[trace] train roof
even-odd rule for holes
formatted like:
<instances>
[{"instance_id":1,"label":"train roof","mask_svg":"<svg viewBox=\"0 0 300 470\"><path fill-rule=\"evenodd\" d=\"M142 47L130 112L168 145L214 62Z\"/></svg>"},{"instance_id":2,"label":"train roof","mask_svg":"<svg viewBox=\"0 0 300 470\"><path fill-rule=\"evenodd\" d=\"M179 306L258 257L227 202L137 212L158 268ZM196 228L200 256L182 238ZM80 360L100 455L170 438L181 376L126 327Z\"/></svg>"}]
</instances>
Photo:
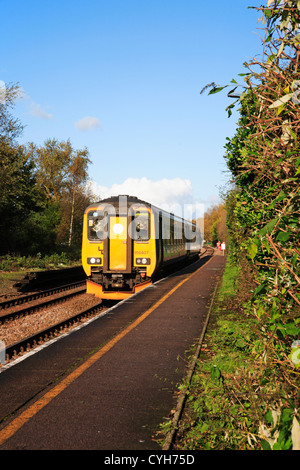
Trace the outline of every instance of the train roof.
<instances>
[{"instance_id":1,"label":"train roof","mask_svg":"<svg viewBox=\"0 0 300 470\"><path fill-rule=\"evenodd\" d=\"M142 200L135 196L127 195L119 195L115 196L112 196L108 198L102 199L100 201L93 203L95 204L110 203L114 204L119 202L120 198L125 198L126 196L128 204L129 203L141 203L148 206L150 206L152 205L148 202Z\"/></svg>"},{"instance_id":2,"label":"train roof","mask_svg":"<svg viewBox=\"0 0 300 470\"><path fill-rule=\"evenodd\" d=\"M127 195L119 195L115 196L110 196L112 197L102 199L90 205L86 210L95 206L96 205L105 203L114 205L115 204L119 203L121 197L127 198L127 204L140 204L145 205L145 206L163 213L167 214L172 215L178 219L191 224L196 225L195 223L189 220L184 219L181 217L175 215L154 205L135 196Z\"/></svg>"}]
</instances>

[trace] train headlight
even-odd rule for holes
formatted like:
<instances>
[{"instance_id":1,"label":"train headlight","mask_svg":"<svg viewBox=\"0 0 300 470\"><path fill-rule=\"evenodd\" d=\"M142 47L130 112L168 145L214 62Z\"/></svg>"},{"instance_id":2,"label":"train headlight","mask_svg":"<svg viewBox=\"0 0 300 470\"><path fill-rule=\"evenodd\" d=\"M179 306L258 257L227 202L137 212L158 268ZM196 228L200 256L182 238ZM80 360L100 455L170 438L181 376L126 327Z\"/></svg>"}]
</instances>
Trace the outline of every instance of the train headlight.
<instances>
[{"instance_id":1,"label":"train headlight","mask_svg":"<svg viewBox=\"0 0 300 470\"><path fill-rule=\"evenodd\" d=\"M124 228L122 224L118 223L113 226L113 230L116 235L120 235L123 231Z\"/></svg>"},{"instance_id":2,"label":"train headlight","mask_svg":"<svg viewBox=\"0 0 300 470\"><path fill-rule=\"evenodd\" d=\"M151 261L150 262L150 258L146 258L142 257L144 258L136 258L136 264L139 265L150 265Z\"/></svg>"},{"instance_id":3,"label":"train headlight","mask_svg":"<svg viewBox=\"0 0 300 470\"><path fill-rule=\"evenodd\" d=\"M102 259L101 258L97 258L93 257L91 258L87 258L87 263L89 264L93 264L93 265L97 264L98 265L102 263Z\"/></svg>"}]
</instances>

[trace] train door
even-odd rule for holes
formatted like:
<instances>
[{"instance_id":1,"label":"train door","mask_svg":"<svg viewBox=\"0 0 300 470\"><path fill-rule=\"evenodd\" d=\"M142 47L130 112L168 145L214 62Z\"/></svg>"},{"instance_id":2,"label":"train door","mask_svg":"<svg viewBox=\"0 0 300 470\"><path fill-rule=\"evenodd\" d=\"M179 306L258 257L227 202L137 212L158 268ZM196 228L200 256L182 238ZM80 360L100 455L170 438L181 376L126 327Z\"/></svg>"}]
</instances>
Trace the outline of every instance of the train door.
<instances>
[{"instance_id":1,"label":"train door","mask_svg":"<svg viewBox=\"0 0 300 470\"><path fill-rule=\"evenodd\" d=\"M127 271L129 267L128 266L128 221L127 216L112 216L112 214L109 218L109 234L108 247L109 251L108 256L108 271Z\"/></svg>"}]
</instances>

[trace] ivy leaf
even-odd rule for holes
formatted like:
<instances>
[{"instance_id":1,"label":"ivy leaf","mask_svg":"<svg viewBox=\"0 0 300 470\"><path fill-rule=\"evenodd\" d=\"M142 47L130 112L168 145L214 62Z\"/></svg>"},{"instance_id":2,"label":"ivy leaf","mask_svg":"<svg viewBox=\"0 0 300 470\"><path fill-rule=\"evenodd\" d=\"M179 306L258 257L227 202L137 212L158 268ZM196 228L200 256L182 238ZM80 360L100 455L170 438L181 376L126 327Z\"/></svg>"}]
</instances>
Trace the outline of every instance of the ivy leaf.
<instances>
[{"instance_id":1,"label":"ivy leaf","mask_svg":"<svg viewBox=\"0 0 300 470\"><path fill-rule=\"evenodd\" d=\"M268 239L266 239L262 241L263 246L265 247L268 253L269 255L271 250L270 247L270 246L267 240Z\"/></svg>"},{"instance_id":2,"label":"ivy leaf","mask_svg":"<svg viewBox=\"0 0 300 470\"><path fill-rule=\"evenodd\" d=\"M229 112L228 113L228 119L232 114L232 113L231 109L234 108L236 102L233 103L226 108L225 111Z\"/></svg>"},{"instance_id":3,"label":"ivy leaf","mask_svg":"<svg viewBox=\"0 0 300 470\"><path fill-rule=\"evenodd\" d=\"M269 426L274 426L274 420L273 415L271 410L268 410L265 415L265 418Z\"/></svg>"},{"instance_id":4,"label":"ivy leaf","mask_svg":"<svg viewBox=\"0 0 300 470\"><path fill-rule=\"evenodd\" d=\"M293 336L298 337L300 333L300 328L297 326L296 326L294 322L290 322L285 325L287 334ZM300 349L299 350L300 352Z\"/></svg>"},{"instance_id":5,"label":"ivy leaf","mask_svg":"<svg viewBox=\"0 0 300 470\"><path fill-rule=\"evenodd\" d=\"M209 95L217 93L221 91L228 86L226 85L227 86L218 87L214 86L213 89L207 94Z\"/></svg>"},{"instance_id":6,"label":"ivy leaf","mask_svg":"<svg viewBox=\"0 0 300 470\"><path fill-rule=\"evenodd\" d=\"M280 241L284 242L288 241L289 238L291 234L291 231L285 232L281 232L283 231L279 232L277 236L276 237L276 241Z\"/></svg>"},{"instance_id":7,"label":"ivy leaf","mask_svg":"<svg viewBox=\"0 0 300 470\"><path fill-rule=\"evenodd\" d=\"M289 128L289 132L293 139L294 139L295 143L296 147L298 143L297 141L297 137L295 133L293 132L291 128Z\"/></svg>"},{"instance_id":8,"label":"ivy leaf","mask_svg":"<svg viewBox=\"0 0 300 470\"><path fill-rule=\"evenodd\" d=\"M285 102L284 104L278 107L277 112L277 116L278 116L283 112L287 105Z\"/></svg>"},{"instance_id":9,"label":"ivy leaf","mask_svg":"<svg viewBox=\"0 0 300 470\"><path fill-rule=\"evenodd\" d=\"M266 292L266 283L262 283L261 285L257 287L252 297L253 298L260 294L262 294Z\"/></svg>"},{"instance_id":10,"label":"ivy leaf","mask_svg":"<svg viewBox=\"0 0 300 470\"><path fill-rule=\"evenodd\" d=\"M261 443L263 450L272 450L270 443L267 440L263 439L262 438Z\"/></svg>"},{"instance_id":11,"label":"ivy leaf","mask_svg":"<svg viewBox=\"0 0 300 470\"><path fill-rule=\"evenodd\" d=\"M215 365L211 367L211 379L216 380L222 381L222 377L221 372L218 366Z\"/></svg>"},{"instance_id":12,"label":"ivy leaf","mask_svg":"<svg viewBox=\"0 0 300 470\"><path fill-rule=\"evenodd\" d=\"M248 250L249 256L252 260L254 259L256 255L258 250L258 246L257 245L254 241L250 240L248 247Z\"/></svg>"},{"instance_id":13,"label":"ivy leaf","mask_svg":"<svg viewBox=\"0 0 300 470\"><path fill-rule=\"evenodd\" d=\"M292 266L295 267L298 257L298 255L299 254L295 253L292 259Z\"/></svg>"},{"instance_id":14,"label":"ivy leaf","mask_svg":"<svg viewBox=\"0 0 300 470\"><path fill-rule=\"evenodd\" d=\"M287 197L286 193L282 190L281 190L279 194L269 206L269 208L274 208L274 207L276 203L281 201Z\"/></svg>"},{"instance_id":15,"label":"ivy leaf","mask_svg":"<svg viewBox=\"0 0 300 470\"><path fill-rule=\"evenodd\" d=\"M275 226L279 219L277 218L272 220L267 224L267 225L260 230L259 234L262 238L263 237L267 234L268 231L268 234L271 234Z\"/></svg>"}]
</instances>

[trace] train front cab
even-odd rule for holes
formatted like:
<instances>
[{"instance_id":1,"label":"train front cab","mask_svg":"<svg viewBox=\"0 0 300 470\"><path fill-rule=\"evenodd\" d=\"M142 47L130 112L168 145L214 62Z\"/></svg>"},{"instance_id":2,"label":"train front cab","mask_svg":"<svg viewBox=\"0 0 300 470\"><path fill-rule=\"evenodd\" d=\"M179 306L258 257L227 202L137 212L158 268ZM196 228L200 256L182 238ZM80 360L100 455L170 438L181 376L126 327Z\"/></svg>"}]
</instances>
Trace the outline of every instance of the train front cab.
<instances>
[{"instance_id":1,"label":"train front cab","mask_svg":"<svg viewBox=\"0 0 300 470\"><path fill-rule=\"evenodd\" d=\"M151 278L156 266L156 252L155 237L150 235L155 233L155 223L151 208L140 204L132 204L128 210L127 203L122 210L119 206L102 204L98 206L90 206L86 211L84 218L82 256L82 264L87 276L87 293L91 293L103 299L113 299L118 300L125 299L147 286L151 282Z\"/></svg>"}]
</instances>

